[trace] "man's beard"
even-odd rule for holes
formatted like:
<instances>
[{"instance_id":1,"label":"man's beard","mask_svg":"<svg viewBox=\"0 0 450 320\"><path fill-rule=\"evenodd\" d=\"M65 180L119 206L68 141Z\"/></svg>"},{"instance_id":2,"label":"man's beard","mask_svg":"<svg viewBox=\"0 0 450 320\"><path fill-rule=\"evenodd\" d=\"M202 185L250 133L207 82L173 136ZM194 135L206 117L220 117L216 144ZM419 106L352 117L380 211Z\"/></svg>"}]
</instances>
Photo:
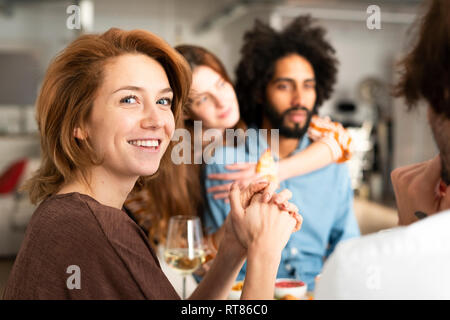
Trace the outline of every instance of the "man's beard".
<instances>
[{"instance_id":1,"label":"man's beard","mask_svg":"<svg viewBox=\"0 0 450 320\"><path fill-rule=\"evenodd\" d=\"M313 113L314 112L303 106L298 106L298 105L288 109L281 114L271 105L265 102L264 109L265 115L271 124L273 129L279 129L279 134L284 137L289 138L296 138L301 139L308 130ZM294 129L286 125L285 124L285 120L291 112L300 111L298 110L302 110L306 112L306 120L304 125L300 127L299 123L295 123Z\"/></svg>"}]
</instances>

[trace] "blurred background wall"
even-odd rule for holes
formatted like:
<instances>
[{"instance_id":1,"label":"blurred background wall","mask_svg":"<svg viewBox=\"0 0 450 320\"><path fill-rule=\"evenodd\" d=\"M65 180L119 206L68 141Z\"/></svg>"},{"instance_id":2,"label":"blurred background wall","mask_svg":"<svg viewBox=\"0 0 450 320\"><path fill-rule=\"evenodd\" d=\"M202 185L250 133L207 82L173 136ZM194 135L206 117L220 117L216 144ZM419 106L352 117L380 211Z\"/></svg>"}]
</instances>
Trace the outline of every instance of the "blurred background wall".
<instances>
[{"instance_id":1,"label":"blurred background wall","mask_svg":"<svg viewBox=\"0 0 450 320\"><path fill-rule=\"evenodd\" d=\"M68 30L66 23L70 13L65 12L70 5L80 5L87 18L82 23L85 32L103 32L112 27L131 29L139 28L153 32L167 40L173 46L184 43L201 45L211 50L222 60L233 79L244 32L252 27L256 18L271 24L275 28L282 28L297 15L310 13L328 32L328 37L335 48L340 63L338 79L333 96L321 109L321 113L343 123L355 136L359 150L350 164L355 192L359 198L389 207L394 207L393 193L389 177L390 170L399 166L428 159L435 155L436 149L427 125L425 109L421 108L408 114L402 100L393 98L389 95L395 76L395 63L406 50L413 33L411 27L423 5L421 0L314 0L224 0L220 1L202 0L92 0L76 1L54 0L41 1L21 0L0 0L0 175L21 158L35 158L39 156L39 144L36 133L37 128L34 118L34 103L42 78L51 59L83 30ZM0 240L0 255L15 253L24 228L19 228L17 239L6 234L14 209L16 193L15 189L0 195L0 231L4 238ZM369 30L366 24L368 5L377 5L381 11L381 29Z\"/></svg>"}]
</instances>

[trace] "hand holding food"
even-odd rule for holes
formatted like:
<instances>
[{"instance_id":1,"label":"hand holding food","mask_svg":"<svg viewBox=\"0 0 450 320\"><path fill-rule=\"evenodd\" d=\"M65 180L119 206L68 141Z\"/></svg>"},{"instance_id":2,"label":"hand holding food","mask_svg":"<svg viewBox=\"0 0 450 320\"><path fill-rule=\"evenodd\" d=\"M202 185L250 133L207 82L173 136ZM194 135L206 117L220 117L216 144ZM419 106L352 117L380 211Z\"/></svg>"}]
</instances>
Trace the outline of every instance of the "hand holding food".
<instances>
[{"instance_id":1,"label":"hand holding food","mask_svg":"<svg viewBox=\"0 0 450 320\"><path fill-rule=\"evenodd\" d=\"M256 173L264 177L267 177L268 180L275 183L278 183L277 165L271 153L271 149L267 149L262 155L259 159L256 166Z\"/></svg>"},{"instance_id":2,"label":"hand holding food","mask_svg":"<svg viewBox=\"0 0 450 320\"><path fill-rule=\"evenodd\" d=\"M246 162L244 163L237 163L226 165L225 169L229 170L232 172L217 173L213 173L208 175L208 179L214 180L231 181L209 187L207 190L208 193L212 193L214 199L224 199L225 202L229 202L228 198L231 185L235 182L239 183L241 188L245 188L252 182L260 177L255 173L256 163Z\"/></svg>"},{"instance_id":3,"label":"hand holding food","mask_svg":"<svg viewBox=\"0 0 450 320\"><path fill-rule=\"evenodd\" d=\"M247 187L251 183L261 178L265 178L270 182L274 182L277 187L279 182L278 175L278 166L272 156L270 149L267 149L259 159L256 164L251 162L230 164L225 166L226 170L231 170L234 172L219 173L209 174L208 179L216 180L233 181L207 188L207 192L213 194L214 199L226 199L223 201L228 202L229 191L233 182L237 182L242 189Z\"/></svg>"}]
</instances>

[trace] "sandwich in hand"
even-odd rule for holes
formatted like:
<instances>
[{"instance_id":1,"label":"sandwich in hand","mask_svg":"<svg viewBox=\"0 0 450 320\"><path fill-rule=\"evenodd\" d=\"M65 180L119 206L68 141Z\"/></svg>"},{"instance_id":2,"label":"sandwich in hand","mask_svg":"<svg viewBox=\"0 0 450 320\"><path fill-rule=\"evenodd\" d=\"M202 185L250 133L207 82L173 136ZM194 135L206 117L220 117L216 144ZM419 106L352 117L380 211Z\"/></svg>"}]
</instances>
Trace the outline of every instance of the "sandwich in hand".
<instances>
[{"instance_id":1,"label":"sandwich in hand","mask_svg":"<svg viewBox=\"0 0 450 320\"><path fill-rule=\"evenodd\" d=\"M262 155L259 159L256 166L256 173L260 174L262 177L266 177L270 182L274 182L277 183L278 181L277 169L277 165L273 157L272 158L271 150L267 149Z\"/></svg>"}]
</instances>

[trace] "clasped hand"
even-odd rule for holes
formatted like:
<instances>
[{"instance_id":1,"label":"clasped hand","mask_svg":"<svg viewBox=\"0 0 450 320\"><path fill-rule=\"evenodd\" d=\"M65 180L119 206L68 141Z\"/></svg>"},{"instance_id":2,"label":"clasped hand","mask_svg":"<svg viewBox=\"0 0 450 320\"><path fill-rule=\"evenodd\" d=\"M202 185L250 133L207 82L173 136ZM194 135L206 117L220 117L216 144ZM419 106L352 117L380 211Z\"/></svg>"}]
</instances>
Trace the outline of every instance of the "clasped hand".
<instances>
[{"instance_id":1,"label":"clasped hand","mask_svg":"<svg viewBox=\"0 0 450 320\"><path fill-rule=\"evenodd\" d=\"M293 195L287 188L276 195L275 190L278 185L265 181L250 184L247 188L241 190L238 184L233 184L231 188L229 197L231 209L226 221L225 235L227 246L236 245L246 250L252 246L262 246L268 250L273 250L280 253L287 243L291 234L299 230L302 224L302 218L296 206L288 201Z\"/></svg>"}]
</instances>

